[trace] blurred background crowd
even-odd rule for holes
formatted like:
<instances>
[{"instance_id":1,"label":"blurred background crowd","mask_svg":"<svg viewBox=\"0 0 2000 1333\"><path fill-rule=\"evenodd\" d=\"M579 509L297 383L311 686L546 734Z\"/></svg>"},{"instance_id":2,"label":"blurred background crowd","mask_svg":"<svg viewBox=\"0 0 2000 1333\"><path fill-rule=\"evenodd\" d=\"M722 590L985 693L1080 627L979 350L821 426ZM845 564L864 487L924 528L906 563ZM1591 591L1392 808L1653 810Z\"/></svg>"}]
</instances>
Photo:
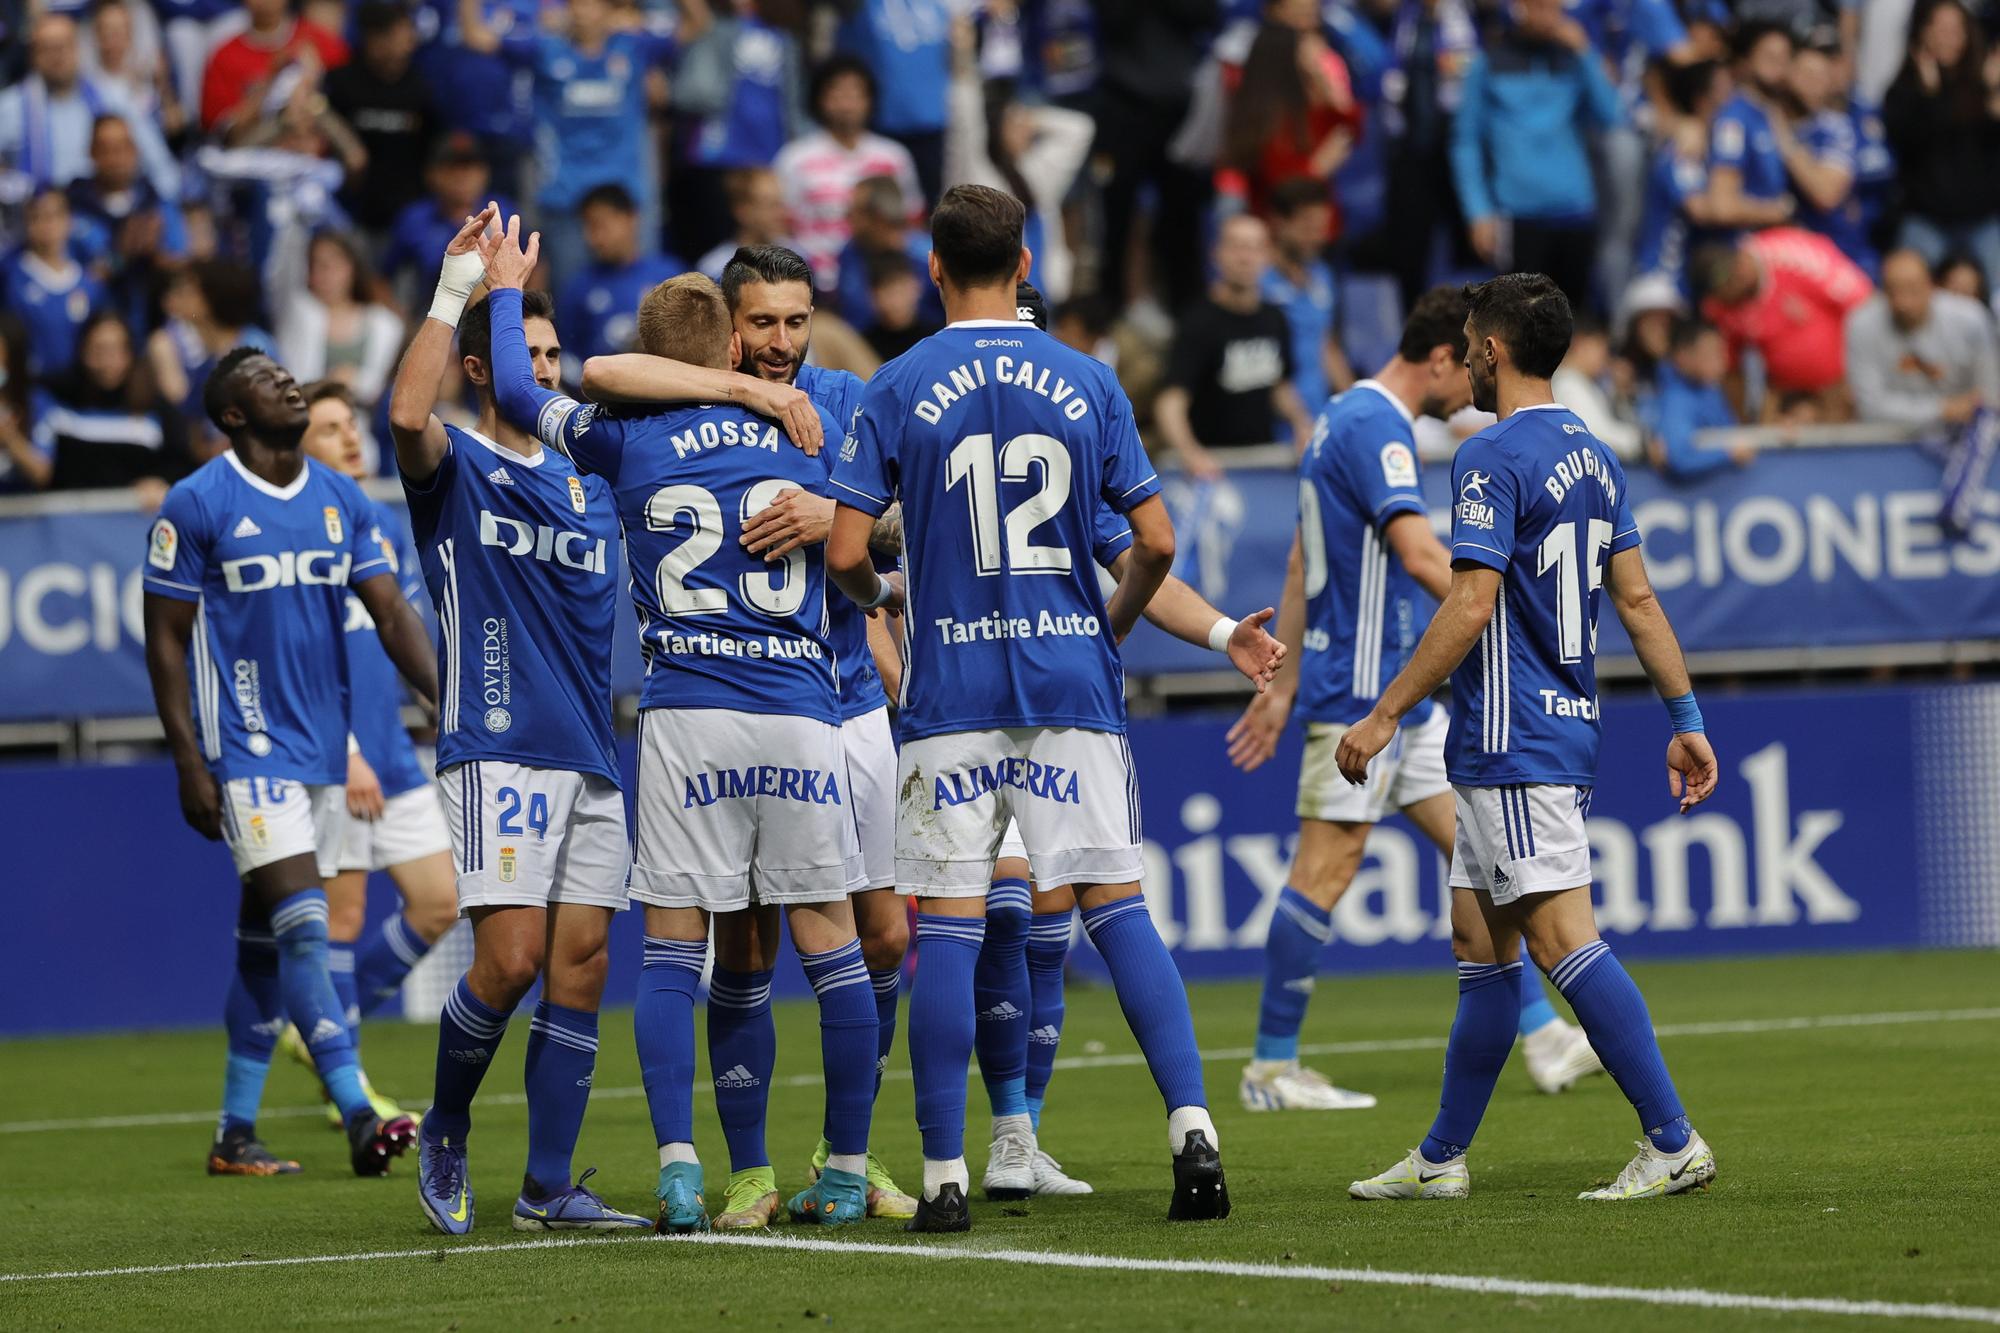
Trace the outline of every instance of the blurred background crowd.
<instances>
[{"instance_id":1,"label":"blurred background crowd","mask_svg":"<svg viewBox=\"0 0 2000 1333\"><path fill-rule=\"evenodd\" d=\"M339 379L376 414L452 231L488 197L538 226L568 363L629 346L642 291L691 266L715 275L737 244L785 241L808 257L821 287L813 359L866 374L940 325L923 222L943 187L969 180L1007 188L1029 204L1029 246L1060 337L1117 365L1156 449L1201 477L1239 447L1302 439L1321 403L1392 352L1404 307L1429 284L1515 268L1550 272L1582 315L1558 392L1614 449L1680 478L1754 463L1748 424L1798 429L1855 419L1908 438L1943 438L2000 402L1991 284L2000 266L2000 8L1985 0L645 0L0 0L0 491L131 486L146 500L221 445L198 407L207 368L241 342L270 348L300 380Z\"/></svg>"}]
</instances>

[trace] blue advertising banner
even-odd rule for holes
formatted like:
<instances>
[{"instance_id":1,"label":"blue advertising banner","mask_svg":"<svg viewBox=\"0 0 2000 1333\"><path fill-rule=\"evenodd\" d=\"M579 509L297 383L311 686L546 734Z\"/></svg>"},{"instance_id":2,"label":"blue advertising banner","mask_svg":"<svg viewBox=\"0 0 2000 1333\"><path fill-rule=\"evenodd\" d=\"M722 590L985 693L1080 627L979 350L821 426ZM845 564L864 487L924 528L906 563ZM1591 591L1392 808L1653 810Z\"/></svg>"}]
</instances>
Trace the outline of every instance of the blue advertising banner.
<instances>
[{"instance_id":1,"label":"blue advertising banner","mask_svg":"<svg viewBox=\"0 0 2000 1333\"><path fill-rule=\"evenodd\" d=\"M1664 778L1665 714L1653 700L1607 700L1605 758L1589 821L1600 924L1622 953L1636 958L2000 944L2000 685L1798 693L1764 692L1703 700L1724 773L1717 796L1687 818L1677 814ZM170 765L0 767L0 808L34 812L35 836L18 840L10 866L9 967L0 971L0 1033L214 1024L232 964L237 891L226 852L181 825ZM1143 798L1147 895L1154 918L1189 980L1257 976L1274 896L1284 883L1297 824L1292 813L1300 741L1295 727L1276 760L1251 776L1234 772L1222 757L1226 717L1135 722L1130 734ZM1334 915L1334 939L1322 964L1329 973L1448 967L1448 922L1439 855L1401 819L1375 829L1362 869ZM636 991L640 953L638 913L623 913L614 931L608 1003L627 1003ZM780 988L805 993L797 967L782 964ZM370 906L379 914L392 901L379 875ZM1100 966L1079 935L1077 966Z\"/></svg>"}]
</instances>

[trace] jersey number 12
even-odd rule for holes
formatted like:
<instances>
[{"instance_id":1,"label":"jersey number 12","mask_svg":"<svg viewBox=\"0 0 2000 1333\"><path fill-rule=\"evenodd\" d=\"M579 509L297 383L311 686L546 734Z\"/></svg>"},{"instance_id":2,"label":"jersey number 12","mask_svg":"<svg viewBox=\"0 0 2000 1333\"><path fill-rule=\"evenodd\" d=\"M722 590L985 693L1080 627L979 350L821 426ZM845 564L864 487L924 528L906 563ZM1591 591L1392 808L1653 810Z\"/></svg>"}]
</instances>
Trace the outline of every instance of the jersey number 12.
<instances>
[{"instance_id":1,"label":"jersey number 12","mask_svg":"<svg viewBox=\"0 0 2000 1333\"><path fill-rule=\"evenodd\" d=\"M946 468L946 491L966 485L976 574L983 576L1011 573L1069 573L1073 558L1067 546L1036 545L1030 540L1036 529L1057 515L1069 498L1072 472L1071 458L1064 444L1052 436L1029 433L1011 438L995 453L993 435L984 433L965 437L949 452ZM1041 465L1040 489L1004 514L1005 541L1003 546L997 481L1027 482L1036 463Z\"/></svg>"}]
</instances>

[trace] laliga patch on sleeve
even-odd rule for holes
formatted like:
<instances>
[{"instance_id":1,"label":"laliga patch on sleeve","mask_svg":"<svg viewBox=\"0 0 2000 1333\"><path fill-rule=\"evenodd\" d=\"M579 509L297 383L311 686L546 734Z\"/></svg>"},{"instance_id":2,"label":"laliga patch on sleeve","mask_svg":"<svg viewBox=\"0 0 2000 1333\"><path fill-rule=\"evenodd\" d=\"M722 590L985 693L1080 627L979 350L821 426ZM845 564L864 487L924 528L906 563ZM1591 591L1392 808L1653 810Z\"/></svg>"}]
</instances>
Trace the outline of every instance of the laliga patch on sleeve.
<instances>
[{"instance_id":1,"label":"laliga patch on sleeve","mask_svg":"<svg viewBox=\"0 0 2000 1333\"><path fill-rule=\"evenodd\" d=\"M1415 487L1418 483L1418 473L1413 453L1408 446L1399 441L1393 441L1384 445L1379 455L1386 484L1392 487Z\"/></svg>"},{"instance_id":2,"label":"laliga patch on sleeve","mask_svg":"<svg viewBox=\"0 0 2000 1333\"><path fill-rule=\"evenodd\" d=\"M148 563L156 569L171 571L175 564L178 548L178 532L172 521L164 517L159 517L154 524L149 538Z\"/></svg>"},{"instance_id":3,"label":"laliga patch on sleeve","mask_svg":"<svg viewBox=\"0 0 2000 1333\"><path fill-rule=\"evenodd\" d=\"M1744 126L1738 121L1731 119L1717 122L1714 131L1714 148L1716 156L1726 159L1738 158L1743 154L1745 143Z\"/></svg>"}]
</instances>

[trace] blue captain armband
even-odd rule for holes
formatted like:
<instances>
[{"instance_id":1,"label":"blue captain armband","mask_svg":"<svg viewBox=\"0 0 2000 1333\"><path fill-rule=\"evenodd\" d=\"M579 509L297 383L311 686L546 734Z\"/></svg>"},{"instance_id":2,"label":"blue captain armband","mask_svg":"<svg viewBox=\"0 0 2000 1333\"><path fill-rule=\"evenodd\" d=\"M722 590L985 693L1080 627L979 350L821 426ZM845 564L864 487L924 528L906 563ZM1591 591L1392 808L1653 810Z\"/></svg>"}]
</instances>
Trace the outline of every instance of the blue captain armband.
<instances>
[{"instance_id":1,"label":"blue captain armband","mask_svg":"<svg viewBox=\"0 0 2000 1333\"><path fill-rule=\"evenodd\" d=\"M1690 691L1684 695L1664 701L1669 713L1673 731L1677 734L1706 731L1703 720L1694 692Z\"/></svg>"}]
</instances>

